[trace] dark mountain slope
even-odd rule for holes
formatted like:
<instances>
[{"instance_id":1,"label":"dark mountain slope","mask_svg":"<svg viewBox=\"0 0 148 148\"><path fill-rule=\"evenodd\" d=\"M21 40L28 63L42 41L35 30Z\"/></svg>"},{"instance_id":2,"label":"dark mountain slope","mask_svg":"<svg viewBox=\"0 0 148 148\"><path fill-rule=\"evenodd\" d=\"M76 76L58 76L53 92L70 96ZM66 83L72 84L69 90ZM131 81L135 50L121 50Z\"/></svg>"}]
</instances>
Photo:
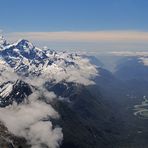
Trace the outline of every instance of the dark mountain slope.
<instances>
[{"instance_id":1,"label":"dark mountain slope","mask_svg":"<svg viewBox=\"0 0 148 148\"><path fill-rule=\"evenodd\" d=\"M63 100L55 104L56 109L57 109L61 116L61 121L60 119L59 124L63 127L63 131L64 137L62 148L66 148L70 147L75 148L109 148L115 146L117 141L117 137L118 137L120 133L118 131L119 125L120 123L118 122L111 109L103 100L103 98L99 94L98 98L94 97L89 90L85 87L80 85L72 84L67 84L67 86L69 85L73 85L73 89L70 90L65 87L65 90L58 94L58 95L63 97L68 95L66 94L71 94L71 95L68 100ZM49 89L53 91L57 94L57 88L64 86L62 84L58 84Z\"/></svg>"}]
</instances>

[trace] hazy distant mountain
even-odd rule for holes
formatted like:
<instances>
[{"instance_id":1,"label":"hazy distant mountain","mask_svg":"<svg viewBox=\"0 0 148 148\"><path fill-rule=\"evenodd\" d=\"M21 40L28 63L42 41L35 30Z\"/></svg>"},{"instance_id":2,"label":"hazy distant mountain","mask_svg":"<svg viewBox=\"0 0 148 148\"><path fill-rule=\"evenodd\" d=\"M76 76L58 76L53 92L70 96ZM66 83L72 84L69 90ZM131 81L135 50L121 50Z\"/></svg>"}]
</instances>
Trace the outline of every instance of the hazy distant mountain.
<instances>
[{"instance_id":1,"label":"hazy distant mountain","mask_svg":"<svg viewBox=\"0 0 148 148\"><path fill-rule=\"evenodd\" d=\"M89 62L97 66L98 67L103 67L104 65L97 57L89 55L83 55L84 58L87 58L91 61Z\"/></svg>"},{"instance_id":2,"label":"hazy distant mountain","mask_svg":"<svg viewBox=\"0 0 148 148\"><path fill-rule=\"evenodd\" d=\"M117 65L115 74L116 76L117 77L122 80L138 79L141 79L148 80L148 76L147 78L148 72L148 66L145 62L145 60L148 58L138 57L127 57L125 58L121 59L123 60L118 61L118 65Z\"/></svg>"}]
</instances>

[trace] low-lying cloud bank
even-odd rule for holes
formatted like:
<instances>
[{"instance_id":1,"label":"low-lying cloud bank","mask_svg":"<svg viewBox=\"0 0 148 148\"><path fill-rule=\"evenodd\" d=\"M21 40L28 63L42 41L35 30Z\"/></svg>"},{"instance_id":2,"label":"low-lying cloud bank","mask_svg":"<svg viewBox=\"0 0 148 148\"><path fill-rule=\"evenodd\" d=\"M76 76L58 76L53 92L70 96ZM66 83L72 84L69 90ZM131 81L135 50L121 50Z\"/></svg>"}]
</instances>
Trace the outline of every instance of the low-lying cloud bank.
<instances>
[{"instance_id":1,"label":"low-lying cloud bank","mask_svg":"<svg viewBox=\"0 0 148 148\"><path fill-rule=\"evenodd\" d=\"M68 31L54 32L11 32L5 33L5 35L11 43L21 38L28 39L34 43L41 47L47 45L45 46L49 46L51 49L62 50L73 50L78 52L81 51L81 52L86 51L88 55L90 52L94 52L93 55L97 55L100 51L104 52L105 51L111 51L118 50L116 51L125 50L137 50L135 51L142 50L146 50L148 46L148 32L132 30L115 30L111 31L105 30L107 31L93 31L85 32L87 31L81 32L72 32Z\"/></svg>"},{"instance_id":2,"label":"low-lying cloud bank","mask_svg":"<svg viewBox=\"0 0 148 148\"><path fill-rule=\"evenodd\" d=\"M81 32L71 32L67 31L55 32L16 32L6 33L6 37L7 36L9 40L16 40L20 38L26 38L33 41L47 41L52 42L50 41L73 42L98 42L102 41L121 42L129 42L138 41L147 42L148 40L148 32L136 31L129 31L131 30L124 31L120 30L118 31L105 31Z\"/></svg>"},{"instance_id":3,"label":"low-lying cloud bank","mask_svg":"<svg viewBox=\"0 0 148 148\"><path fill-rule=\"evenodd\" d=\"M59 146L62 141L63 137L62 128L58 127L53 127L52 123L50 120L51 118L58 119L59 115L50 104L53 100L57 98L57 97L53 92L49 92L43 88L43 83L44 85L45 80L39 78L40 84L39 82L32 79L32 80L28 78L27 79L23 79L23 77L17 75L6 63L1 61L0 68L1 73L0 78L0 84L1 84L10 80L11 81L17 81L18 79L22 79L28 83L28 82L32 82L35 87L39 88L38 90L34 90L32 94L27 98L28 101L18 105L14 102L13 104L8 106L4 108L0 108L0 121L4 123L4 124L12 134L13 134L20 137L24 137L31 146L33 148L44 148L42 147L47 146L50 148L55 148L59 147ZM43 100L39 100L39 98L45 98L46 102L48 102L49 103L45 103Z\"/></svg>"},{"instance_id":4,"label":"low-lying cloud bank","mask_svg":"<svg viewBox=\"0 0 148 148\"><path fill-rule=\"evenodd\" d=\"M28 144L31 144L32 148L41 148L44 146L42 145L47 146L50 148L57 148L61 142L63 138L62 129L59 127L53 127L52 123L49 118L53 118L58 119L59 115L53 108L50 104L46 104L46 103L37 99L41 96L41 92L36 91L31 95L28 97L29 103L25 103L18 105L14 103L14 104L4 108L0 108L0 120L5 124L9 131L15 135L20 137L24 137L28 142ZM46 93L46 97L47 97L52 100L53 98L53 94L49 95L51 93L48 93L48 97ZM44 93L43 91L42 96Z\"/></svg>"},{"instance_id":5,"label":"low-lying cloud bank","mask_svg":"<svg viewBox=\"0 0 148 148\"><path fill-rule=\"evenodd\" d=\"M111 51L113 52L108 52L109 54L119 56L137 56L148 57L148 52L146 51Z\"/></svg>"}]
</instances>

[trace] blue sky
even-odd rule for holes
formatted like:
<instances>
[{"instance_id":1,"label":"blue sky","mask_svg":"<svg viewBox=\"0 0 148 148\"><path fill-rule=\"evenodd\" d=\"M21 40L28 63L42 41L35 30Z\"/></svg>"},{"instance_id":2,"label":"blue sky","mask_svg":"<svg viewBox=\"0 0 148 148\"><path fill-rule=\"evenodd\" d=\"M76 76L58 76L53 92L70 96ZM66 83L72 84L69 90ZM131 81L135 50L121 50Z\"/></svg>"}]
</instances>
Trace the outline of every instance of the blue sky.
<instances>
[{"instance_id":1,"label":"blue sky","mask_svg":"<svg viewBox=\"0 0 148 148\"><path fill-rule=\"evenodd\" d=\"M148 0L0 0L0 27L5 29L9 31L61 31L66 30L75 31L110 30L124 29L135 30L148 30L148 18L147 20L148 14Z\"/></svg>"},{"instance_id":2,"label":"blue sky","mask_svg":"<svg viewBox=\"0 0 148 148\"><path fill-rule=\"evenodd\" d=\"M148 0L0 0L0 28L4 33L8 34L14 32L21 32L19 33L28 32L63 32L67 31L72 32L94 32L103 31L107 32L114 31L120 31L124 32L131 31L148 32ZM73 46L70 48L87 48L87 46L84 46L84 42L89 42L87 41L72 41L62 40L62 48L69 48L71 44ZM50 41L47 43L48 40L45 40L45 43L50 45L54 48L58 48L61 42L57 41ZM96 45L96 43L100 42L103 44L102 40L100 41L96 40L94 49L96 50L102 46ZM88 48L91 49L92 41ZM109 41L104 42L109 44ZM12 41L12 35L11 38ZM68 44L68 46L65 45Z\"/></svg>"}]
</instances>

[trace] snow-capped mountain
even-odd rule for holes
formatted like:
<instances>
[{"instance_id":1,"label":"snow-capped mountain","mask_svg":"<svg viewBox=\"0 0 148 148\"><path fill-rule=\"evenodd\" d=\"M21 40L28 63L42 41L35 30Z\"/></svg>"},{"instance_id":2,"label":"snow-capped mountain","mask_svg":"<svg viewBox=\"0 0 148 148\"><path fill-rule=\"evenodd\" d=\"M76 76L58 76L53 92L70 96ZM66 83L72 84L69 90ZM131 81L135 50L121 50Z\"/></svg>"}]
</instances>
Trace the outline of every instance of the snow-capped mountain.
<instances>
[{"instance_id":1,"label":"snow-capped mountain","mask_svg":"<svg viewBox=\"0 0 148 148\"><path fill-rule=\"evenodd\" d=\"M71 128L63 129L64 131L62 132L62 127L66 125L64 119L57 127L56 124L60 116L67 115L59 109L63 109L64 111L67 107L62 107L57 108L59 103L57 102L69 103L69 100L78 102L79 98L79 93L82 93L84 96L84 101L86 101L92 97L89 93L85 96L85 87L81 86L86 86L94 83L92 78L96 76L98 72L97 71L96 66L92 65L88 59L74 53L62 52L58 52L45 48L42 49L38 48L28 41L23 39L11 44L6 41L3 37L0 37L0 122L2 122L9 132L16 136L25 138L28 147L40 147L38 148L47 147L55 148L59 147L63 138L63 134L67 129L71 132ZM88 129L88 136L92 136ZM54 119L54 126L51 119ZM65 137L69 137L70 132L67 136ZM74 108L69 110L75 110ZM77 121L77 118L73 119ZM69 104L65 104L66 106ZM21 144L19 141L19 145Z\"/></svg>"},{"instance_id":2,"label":"snow-capped mountain","mask_svg":"<svg viewBox=\"0 0 148 148\"><path fill-rule=\"evenodd\" d=\"M24 85L41 85L45 83L45 82L56 83L63 81L70 82L78 83L86 85L93 83L94 82L90 79L93 77L97 74L97 70L96 70L95 66L94 66L90 64L88 59L83 58L77 54L73 54L65 52L58 52L45 48L41 49L36 47L31 43L27 40L23 39L11 44L7 43L5 39L2 37L0 37L0 70L1 74L0 81L0 90L1 106L5 106L10 104L14 99L17 103L20 101L16 100L17 96L13 97L11 93L16 93L15 90L16 83L20 82L18 88L23 89L24 92L25 90ZM23 97L18 95L20 100ZM25 80L27 82L22 82ZM27 90L26 94L27 93L29 95ZM25 93L23 96L25 97ZM23 92L21 91L18 93Z\"/></svg>"},{"instance_id":3,"label":"snow-capped mountain","mask_svg":"<svg viewBox=\"0 0 148 148\"><path fill-rule=\"evenodd\" d=\"M45 48L41 49L34 46L33 44L26 40L19 40L18 42L11 44L7 44L5 40L1 36L1 40L0 44L1 48L0 53L0 62L3 63L8 66L19 75L24 76L33 76L31 77L37 76L41 76L45 78L43 79L46 79L58 82L64 79L67 81L74 81L80 83L84 83L88 84L92 82L93 81L90 81L91 77L96 75L98 73L97 72L94 66L93 66L89 63L88 59L84 59L80 57L80 56L76 54L72 54L65 52L58 52L58 53L52 50L46 49Z\"/></svg>"}]
</instances>

